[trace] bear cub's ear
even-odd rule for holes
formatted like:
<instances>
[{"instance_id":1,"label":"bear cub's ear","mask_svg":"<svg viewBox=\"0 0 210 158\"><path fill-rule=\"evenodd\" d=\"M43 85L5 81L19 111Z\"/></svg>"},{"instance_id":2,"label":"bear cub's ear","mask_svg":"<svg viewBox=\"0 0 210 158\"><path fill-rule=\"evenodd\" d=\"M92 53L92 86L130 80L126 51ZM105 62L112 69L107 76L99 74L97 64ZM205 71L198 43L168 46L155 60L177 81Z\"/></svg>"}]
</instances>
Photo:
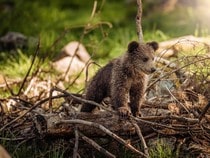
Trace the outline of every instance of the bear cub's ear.
<instances>
[{"instance_id":1,"label":"bear cub's ear","mask_svg":"<svg viewBox=\"0 0 210 158\"><path fill-rule=\"evenodd\" d=\"M159 47L159 46L157 42L153 41L151 42L147 42L146 44L153 48L155 52Z\"/></svg>"},{"instance_id":2,"label":"bear cub's ear","mask_svg":"<svg viewBox=\"0 0 210 158\"><path fill-rule=\"evenodd\" d=\"M139 43L135 41L133 41L129 43L128 48L128 52L132 52L139 47Z\"/></svg>"}]
</instances>

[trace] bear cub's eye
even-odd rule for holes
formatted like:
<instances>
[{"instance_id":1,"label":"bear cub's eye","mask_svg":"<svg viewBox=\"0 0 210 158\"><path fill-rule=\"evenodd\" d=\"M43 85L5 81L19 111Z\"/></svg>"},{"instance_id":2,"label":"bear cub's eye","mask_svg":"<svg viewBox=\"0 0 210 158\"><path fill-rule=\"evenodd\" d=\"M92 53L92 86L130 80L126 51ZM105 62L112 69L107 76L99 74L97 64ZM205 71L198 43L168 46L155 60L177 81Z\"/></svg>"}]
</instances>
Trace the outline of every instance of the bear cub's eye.
<instances>
[{"instance_id":1,"label":"bear cub's eye","mask_svg":"<svg viewBox=\"0 0 210 158\"><path fill-rule=\"evenodd\" d=\"M143 62L146 62L150 59L146 57L145 57L141 60L143 60Z\"/></svg>"}]
</instances>

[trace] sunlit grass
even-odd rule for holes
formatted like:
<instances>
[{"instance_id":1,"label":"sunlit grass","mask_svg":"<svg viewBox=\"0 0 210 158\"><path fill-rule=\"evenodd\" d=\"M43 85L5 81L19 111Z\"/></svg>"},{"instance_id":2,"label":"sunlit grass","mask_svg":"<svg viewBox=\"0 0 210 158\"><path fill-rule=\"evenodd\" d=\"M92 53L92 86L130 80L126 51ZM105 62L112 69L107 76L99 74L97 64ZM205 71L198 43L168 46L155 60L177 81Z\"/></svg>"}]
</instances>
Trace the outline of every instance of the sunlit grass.
<instances>
[{"instance_id":1,"label":"sunlit grass","mask_svg":"<svg viewBox=\"0 0 210 158\"><path fill-rule=\"evenodd\" d=\"M22 78L27 72L31 64L32 56L29 57L20 50L17 50L17 54L15 55L13 55L7 56L7 60L0 66L0 70L2 74L8 77L14 78ZM35 68L34 66L31 71L32 73Z\"/></svg>"},{"instance_id":2,"label":"sunlit grass","mask_svg":"<svg viewBox=\"0 0 210 158\"><path fill-rule=\"evenodd\" d=\"M163 143L160 139L160 141L156 142L156 144L154 148L150 150L149 155L150 153L150 158L173 158L174 156L172 149L168 146L166 145L168 144L164 144L164 141Z\"/></svg>"}]
</instances>

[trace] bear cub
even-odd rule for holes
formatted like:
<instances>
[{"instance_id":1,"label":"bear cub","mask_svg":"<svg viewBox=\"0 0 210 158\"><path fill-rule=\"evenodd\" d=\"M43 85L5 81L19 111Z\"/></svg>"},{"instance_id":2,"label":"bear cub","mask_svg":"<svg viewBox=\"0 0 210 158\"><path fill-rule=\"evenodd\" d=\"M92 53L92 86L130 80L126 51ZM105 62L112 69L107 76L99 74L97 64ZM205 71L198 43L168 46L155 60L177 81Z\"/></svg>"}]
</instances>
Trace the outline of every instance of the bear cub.
<instances>
[{"instance_id":1,"label":"bear cub","mask_svg":"<svg viewBox=\"0 0 210 158\"><path fill-rule=\"evenodd\" d=\"M155 67L154 58L154 53L158 48L158 42L139 43L134 41L128 44L127 52L123 55L113 60L99 70L89 83L86 88L85 93L85 99L94 101L100 104L104 98L109 97L111 98L111 104L115 110L119 112L120 116L124 117L130 115L131 113L135 116L140 116L140 108L143 100L148 78L147 75L152 73L156 71ZM94 110L95 106L90 104L83 104L82 109L81 107L81 112L90 112Z\"/></svg>"}]
</instances>

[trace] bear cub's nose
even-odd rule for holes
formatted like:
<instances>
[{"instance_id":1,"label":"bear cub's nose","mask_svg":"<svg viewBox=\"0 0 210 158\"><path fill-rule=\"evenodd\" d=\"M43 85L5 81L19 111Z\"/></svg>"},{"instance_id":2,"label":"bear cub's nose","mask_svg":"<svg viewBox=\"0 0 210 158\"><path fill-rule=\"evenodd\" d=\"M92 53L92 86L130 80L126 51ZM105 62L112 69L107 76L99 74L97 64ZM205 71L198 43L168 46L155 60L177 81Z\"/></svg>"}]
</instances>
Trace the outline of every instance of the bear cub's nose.
<instances>
[{"instance_id":1,"label":"bear cub's nose","mask_svg":"<svg viewBox=\"0 0 210 158\"><path fill-rule=\"evenodd\" d=\"M155 68L151 68L151 71L152 73L156 71L156 69Z\"/></svg>"}]
</instances>

